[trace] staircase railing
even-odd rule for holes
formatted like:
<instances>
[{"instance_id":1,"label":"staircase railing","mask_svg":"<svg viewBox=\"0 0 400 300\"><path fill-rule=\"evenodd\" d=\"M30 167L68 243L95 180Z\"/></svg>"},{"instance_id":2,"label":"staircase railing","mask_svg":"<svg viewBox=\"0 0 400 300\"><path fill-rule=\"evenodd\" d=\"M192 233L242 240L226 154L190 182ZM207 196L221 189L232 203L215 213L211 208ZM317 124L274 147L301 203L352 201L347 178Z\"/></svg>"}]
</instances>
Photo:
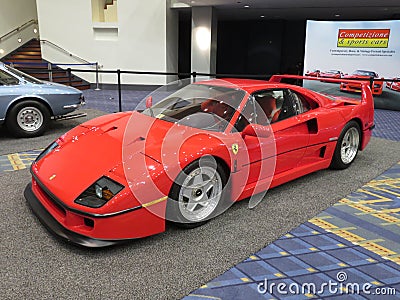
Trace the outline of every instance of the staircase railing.
<instances>
[{"instance_id":1,"label":"staircase railing","mask_svg":"<svg viewBox=\"0 0 400 300\"><path fill-rule=\"evenodd\" d=\"M18 27L14 29L0 37L0 42L3 39L7 38L9 36L19 32L26 27L31 25L32 24L38 24L38 20L36 19L31 19Z\"/></svg>"},{"instance_id":2,"label":"staircase railing","mask_svg":"<svg viewBox=\"0 0 400 300\"><path fill-rule=\"evenodd\" d=\"M52 65L63 65L67 66L78 65L88 65L92 67L94 66L96 70L96 90L99 90L99 63L97 62L90 62L66 50L62 47L48 40L44 39L40 39L39 41L44 44L46 44L50 45L59 51L62 52L70 57L80 61L84 63L82 64L50 64L48 65L49 73L49 78L51 82L52 80Z\"/></svg>"},{"instance_id":3,"label":"staircase railing","mask_svg":"<svg viewBox=\"0 0 400 300\"><path fill-rule=\"evenodd\" d=\"M48 40L44 39L42 39L38 40L44 44L48 44L60 51L66 54L72 58L79 60L85 63L86 64L92 64L92 63L80 57L69 52L60 46Z\"/></svg>"}]
</instances>

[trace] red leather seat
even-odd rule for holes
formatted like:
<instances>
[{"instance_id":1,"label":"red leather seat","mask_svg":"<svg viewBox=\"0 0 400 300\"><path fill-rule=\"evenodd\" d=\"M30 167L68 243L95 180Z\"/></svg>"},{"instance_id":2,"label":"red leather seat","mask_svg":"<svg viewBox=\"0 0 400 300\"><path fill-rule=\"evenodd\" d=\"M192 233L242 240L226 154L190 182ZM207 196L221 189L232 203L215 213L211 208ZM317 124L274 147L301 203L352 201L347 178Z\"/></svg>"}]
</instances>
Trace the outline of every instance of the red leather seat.
<instances>
[{"instance_id":1,"label":"red leather seat","mask_svg":"<svg viewBox=\"0 0 400 300\"><path fill-rule=\"evenodd\" d=\"M228 105L228 104L221 101L219 101L210 99L201 103L201 110L205 112L213 113L219 116L224 119L228 119L232 116L233 108Z\"/></svg>"},{"instance_id":2,"label":"red leather seat","mask_svg":"<svg viewBox=\"0 0 400 300\"><path fill-rule=\"evenodd\" d=\"M270 123L276 122L278 120L281 109L277 107L275 98L271 96L264 96L266 97L259 98L258 101L259 104L263 110Z\"/></svg>"}]
</instances>

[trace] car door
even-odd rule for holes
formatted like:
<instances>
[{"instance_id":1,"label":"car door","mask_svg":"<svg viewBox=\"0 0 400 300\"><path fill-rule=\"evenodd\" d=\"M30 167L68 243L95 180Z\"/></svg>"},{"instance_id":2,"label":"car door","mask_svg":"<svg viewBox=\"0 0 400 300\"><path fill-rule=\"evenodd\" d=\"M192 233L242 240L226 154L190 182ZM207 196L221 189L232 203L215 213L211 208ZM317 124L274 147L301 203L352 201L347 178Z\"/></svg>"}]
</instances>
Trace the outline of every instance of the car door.
<instances>
[{"instance_id":1,"label":"car door","mask_svg":"<svg viewBox=\"0 0 400 300\"><path fill-rule=\"evenodd\" d=\"M304 108L299 98L296 93L289 89L274 89L273 93L276 99L276 107L278 116L277 118L275 113L271 122L271 128L273 132L276 149L276 160L275 175L295 168L302 159L306 151L309 141L309 125L307 121L303 121L299 117L300 114L304 113Z\"/></svg>"},{"instance_id":2,"label":"car door","mask_svg":"<svg viewBox=\"0 0 400 300\"><path fill-rule=\"evenodd\" d=\"M272 177L274 173L275 161L275 142L272 134L268 137L259 135L257 136L253 134L249 135L242 133L249 124L255 125L259 125L267 130L270 128L269 123L262 123L260 122L262 114L260 113L260 109L257 105L253 95L250 95L245 106L244 107L236 122L234 130L241 132L245 150L241 156L239 168L246 175L245 182L243 179L242 185L248 185L257 182L269 177Z\"/></svg>"},{"instance_id":3,"label":"car door","mask_svg":"<svg viewBox=\"0 0 400 300\"><path fill-rule=\"evenodd\" d=\"M271 131L271 136L242 135L248 155L249 177L248 175L247 184L253 183L284 172L294 169L301 164L309 144L310 135L313 131L316 120L312 114L308 114L311 108L298 93L289 89L270 89L258 91L252 94L242 112L242 116L238 118L235 127L238 131L243 131L247 124L256 124L265 128ZM275 103L274 105L267 104L272 98Z\"/></svg>"}]
</instances>

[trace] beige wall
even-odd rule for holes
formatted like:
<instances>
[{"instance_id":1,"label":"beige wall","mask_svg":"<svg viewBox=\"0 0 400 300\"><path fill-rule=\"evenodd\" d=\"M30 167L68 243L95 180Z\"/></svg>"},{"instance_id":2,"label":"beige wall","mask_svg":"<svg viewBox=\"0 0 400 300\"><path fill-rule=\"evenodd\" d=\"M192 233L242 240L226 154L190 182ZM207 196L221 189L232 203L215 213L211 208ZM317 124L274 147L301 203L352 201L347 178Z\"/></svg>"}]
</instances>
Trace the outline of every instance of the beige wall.
<instances>
[{"instance_id":1,"label":"beige wall","mask_svg":"<svg viewBox=\"0 0 400 300\"><path fill-rule=\"evenodd\" d=\"M7 33L20 26L26 22L32 19L37 19L36 0L0 0L0 37ZM27 27L18 34L14 34L5 39L0 40L0 49L2 49L6 52L4 54L0 54L0 58L19 47L20 45L17 40L19 36L22 38L22 44L37 36L33 31L35 25L30 25L32 26Z\"/></svg>"},{"instance_id":2,"label":"beige wall","mask_svg":"<svg viewBox=\"0 0 400 300\"><path fill-rule=\"evenodd\" d=\"M73 0L37 0L38 14L41 37L59 45L68 51L92 62L98 62L104 69L111 70L119 69L124 70L157 71L177 71L177 54L167 54L167 48L176 48L177 38L177 22L170 21L176 18L176 14L168 13L169 7L166 0L118 0L118 23L111 23L108 29L105 23L93 23L91 1ZM166 77L123 75L123 83L130 84L166 84ZM52 62L73 62L74 60L49 46L42 46L44 58ZM116 75L102 74L100 83L116 83ZM84 74L80 74L92 83L95 76ZM167 23L176 26L176 30L167 29ZM103 27L102 29L94 29L94 26Z\"/></svg>"}]
</instances>

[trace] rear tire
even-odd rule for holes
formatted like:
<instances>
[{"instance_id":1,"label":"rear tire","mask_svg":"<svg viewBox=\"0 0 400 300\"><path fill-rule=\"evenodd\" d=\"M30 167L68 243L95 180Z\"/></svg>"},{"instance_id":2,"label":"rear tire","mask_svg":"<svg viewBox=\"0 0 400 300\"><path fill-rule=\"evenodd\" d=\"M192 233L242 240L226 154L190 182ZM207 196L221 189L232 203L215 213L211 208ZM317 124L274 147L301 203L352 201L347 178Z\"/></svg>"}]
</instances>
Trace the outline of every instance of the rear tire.
<instances>
[{"instance_id":1,"label":"rear tire","mask_svg":"<svg viewBox=\"0 0 400 300\"><path fill-rule=\"evenodd\" d=\"M361 133L359 124L355 121L351 121L346 124L341 133L338 140L332 159L330 167L334 169L343 169L348 168L355 159L357 155L360 144L361 138Z\"/></svg>"},{"instance_id":2,"label":"rear tire","mask_svg":"<svg viewBox=\"0 0 400 300\"><path fill-rule=\"evenodd\" d=\"M207 156L195 161L191 163L180 172L175 181L171 189L167 205L166 218L178 226L184 228L194 228L202 225L212 218L218 215L224 203L225 186L227 181L227 177L222 166L220 166L214 158Z\"/></svg>"},{"instance_id":3,"label":"rear tire","mask_svg":"<svg viewBox=\"0 0 400 300\"><path fill-rule=\"evenodd\" d=\"M14 136L19 137L34 137L42 135L45 131L47 129L50 118L50 113L46 106L39 102L31 100L27 100L18 103L12 107L7 115L6 120L6 125L8 129Z\"/></svg>"}]
</instances>

